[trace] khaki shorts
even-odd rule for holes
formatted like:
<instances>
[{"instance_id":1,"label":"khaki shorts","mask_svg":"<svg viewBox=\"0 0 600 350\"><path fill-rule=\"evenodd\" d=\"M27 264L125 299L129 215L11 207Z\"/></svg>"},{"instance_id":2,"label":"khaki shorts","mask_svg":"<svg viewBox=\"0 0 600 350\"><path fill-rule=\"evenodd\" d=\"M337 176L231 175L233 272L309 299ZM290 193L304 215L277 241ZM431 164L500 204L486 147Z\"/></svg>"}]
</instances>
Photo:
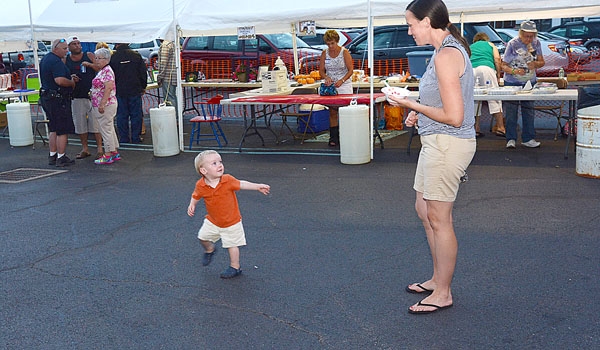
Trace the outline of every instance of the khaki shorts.
<instances>
[{"instance_id":1,"label":"khaki shorts","mask_svg":"<svg viewBox=\"0 0 600 350\"><path fill-rule=\"evenodd\" d=\"M415 191L423 193L423 198L427 200L433 200L445 202L454 202L458 192L460 182L460 178L464 175L475 153L476 147L476 139L463 139L452 136L441 134L435 134L420 137L422 146L419 156L415 177L414 186Z\"/></svg>"},{"instance_id":2,"label":"khaki shorts","mask_svg":"<svg viewBox=\"0 0 600 350\"><path fill-rule=\"evenodd\" d=\"M215 225L207 219L205 217L203 224L198 233L198 239L205 241L209 241L214 243L221 239L223 248L237 247L246 245L245 235L242 223L241 221L231 226L224 228L219 227Z\"/></svg>"},{"instance_id":3,"label":"khaki shorts","mask_svg":"<svg viewBox=\"0 0 600 350\"><path fill-rule=\"evenodd\" d=\"M76 98L71 101L72 109L73 122L75 127L75 134L98 133L99 131L98 123L96 119L91 117L91 112L92 106L90 100L86 98Z\"/></svg>"}]
</instances>

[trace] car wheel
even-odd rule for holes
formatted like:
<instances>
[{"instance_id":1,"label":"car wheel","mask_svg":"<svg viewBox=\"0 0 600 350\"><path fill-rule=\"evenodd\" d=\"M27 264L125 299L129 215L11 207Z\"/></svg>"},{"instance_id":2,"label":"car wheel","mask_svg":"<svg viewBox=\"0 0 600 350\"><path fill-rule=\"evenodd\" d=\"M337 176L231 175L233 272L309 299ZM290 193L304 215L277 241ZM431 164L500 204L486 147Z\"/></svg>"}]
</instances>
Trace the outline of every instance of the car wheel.
<instances>
[{"instance_id":1,"label":"car wheel","mask_svg":"<svg viewBox=\"0 0 600 350\"><path fill-rule=\"evenodd\" d=\"M594 42L595 43L590 43L587 47L590 52L593 55L591 56L598 57L600 54L600 43Z\"/></svg>"}]
</instances>

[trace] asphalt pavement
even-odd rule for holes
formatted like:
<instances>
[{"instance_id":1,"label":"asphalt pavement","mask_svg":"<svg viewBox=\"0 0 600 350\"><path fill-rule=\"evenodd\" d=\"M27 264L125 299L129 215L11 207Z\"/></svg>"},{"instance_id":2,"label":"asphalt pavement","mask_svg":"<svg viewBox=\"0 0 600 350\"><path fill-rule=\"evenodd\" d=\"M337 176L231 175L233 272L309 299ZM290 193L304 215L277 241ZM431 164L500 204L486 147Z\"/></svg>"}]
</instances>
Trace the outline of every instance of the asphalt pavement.
<instances>
[{"instance_id":1,"label":"asphalt pavement","mask_svg":"<svg viewBox=\"0 0 600 350\"><path fill-rule=\"evenodd\" d=\"M454 207L454 219L460 250L453 286L454 307L428 315L409 315L406 308L423 297L404 292L405 285L426 280L431 275L431 262L422 226L415 212L412 185L418 150L418 136L409 155L406 151L408 133L385 141L385 149L375 148L373 161L360 165L340 164L339 152L323 143L303 144L290 139L276 145L273 137L266 137L264 148L256 136L250 136L239 154L239 124L232 123L225 129L231 144L222 150L226 171L240 179L270 184L272 194L265 196L252 190L237 193L249 245L241 249L242 276L228 281L218 277L228 264L227 252L220 248L209 267L201 266L202 249L196 237L204 211L201 205L194 219L185 214L197 175L192 162L200 147L169 157L154 157L149 135L142 145L121 148L123 160L110 166L95 166L91 158L79 160L64 173L15 184L0 183L0 349L576 349L600 348L600 307L595 299L600 293L600 209L600 180L577 176L572 144L566 160L563 156L566 139L553 140L553 131L540 131L541 148L506 150L504 139L488 134L478 142L478 150ZM35 147L10 147L8 137L0 138L0 171L28 168L55 170L46 163L48 148L38 141ZM81 149L72 139L67 152L72 156Z\"/></svg>"}]
</instances>

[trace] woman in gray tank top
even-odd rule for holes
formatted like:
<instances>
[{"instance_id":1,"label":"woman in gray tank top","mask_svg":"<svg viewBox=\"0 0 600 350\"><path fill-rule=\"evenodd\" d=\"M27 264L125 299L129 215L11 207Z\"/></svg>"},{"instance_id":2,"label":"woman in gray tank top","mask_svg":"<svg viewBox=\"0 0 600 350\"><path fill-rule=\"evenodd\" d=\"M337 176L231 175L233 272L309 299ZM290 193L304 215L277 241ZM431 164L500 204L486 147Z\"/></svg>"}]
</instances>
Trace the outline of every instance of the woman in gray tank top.
<instances>
[{"instance_id":1,"label":"woman in gray tank top","mask_svg":"<svg viewBox=\"0 0 600 350\"><path fill-rule=\"evenodd\" d=\"M428 296L418 303L409 307L408 312L412 314L432 313L453 306L451 283L456 262L457 250L457 243L452 221L452 212L459 186L474 155L476 146L474 125L473 72L469 57L469 46L458 30L449 20L447 8L442 0L414 0L407 6L405 16L409 29L409 35L413 36L418 45L432 44L435 51L419 84L420 102L402 98L392 97L394 105L402 106L411 110L405 122L408 127L417 125L421 139L422 146L419 156L414 184L417 214L423 223L433 262L433 276L424 282L407 285L406 291L410 293L421 293Z\"/></svg>"}]
</instances>

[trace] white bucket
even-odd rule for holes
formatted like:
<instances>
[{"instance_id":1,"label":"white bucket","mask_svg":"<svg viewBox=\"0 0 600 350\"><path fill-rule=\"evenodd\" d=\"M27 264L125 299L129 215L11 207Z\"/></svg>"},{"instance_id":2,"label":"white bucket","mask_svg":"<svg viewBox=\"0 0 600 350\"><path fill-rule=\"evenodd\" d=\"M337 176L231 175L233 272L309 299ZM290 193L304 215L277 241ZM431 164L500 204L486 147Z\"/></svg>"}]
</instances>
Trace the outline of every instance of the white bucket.
<instances>
[{"instance_id":1,"label":"white bucket","mask_svg":"<svg viewBox=\"0 0 600 350\"><path fill-rule=\"evenodd\" d=\"M154 155L158 157L163 157L176 155L180 153L175 110L175 107L162 104L157 108L151 108L150 111L151 127Z\"/></svg>"},{"instance_id":2,"label":"white bucket","mask_svg":"<svg viewBox=\"0 0 600 350\"><path fill-rule=\"evenodd\" d=\"M578 110L577 123L576 161L576 172L579 176L594 178L600 178L600 106L594 106Z\"/></svg>"},{"instance_id":3,"label":"white bucket","mask_svg":"<svg viewBox=\"0 0 600 350\"><path fill-rule=\"evenodd\" d=\"M6 105L8 123L10 144L12 146L26 146L34 144L33 133L33 128L31 118L30 104L26 101L21 103L10 103Z\"/></svg>"},{"instance_id":4,"label":"white bucket","mask_svg":"<svg viewBox=\"0 0 600 350\"><path fill-rule=\"evenodd\" d=\"M369 107L366 105L351 105L339 108L339 126L341 163L346 164L362 164L370 162L370 138Z\"/></svg>"}]
</instances>

